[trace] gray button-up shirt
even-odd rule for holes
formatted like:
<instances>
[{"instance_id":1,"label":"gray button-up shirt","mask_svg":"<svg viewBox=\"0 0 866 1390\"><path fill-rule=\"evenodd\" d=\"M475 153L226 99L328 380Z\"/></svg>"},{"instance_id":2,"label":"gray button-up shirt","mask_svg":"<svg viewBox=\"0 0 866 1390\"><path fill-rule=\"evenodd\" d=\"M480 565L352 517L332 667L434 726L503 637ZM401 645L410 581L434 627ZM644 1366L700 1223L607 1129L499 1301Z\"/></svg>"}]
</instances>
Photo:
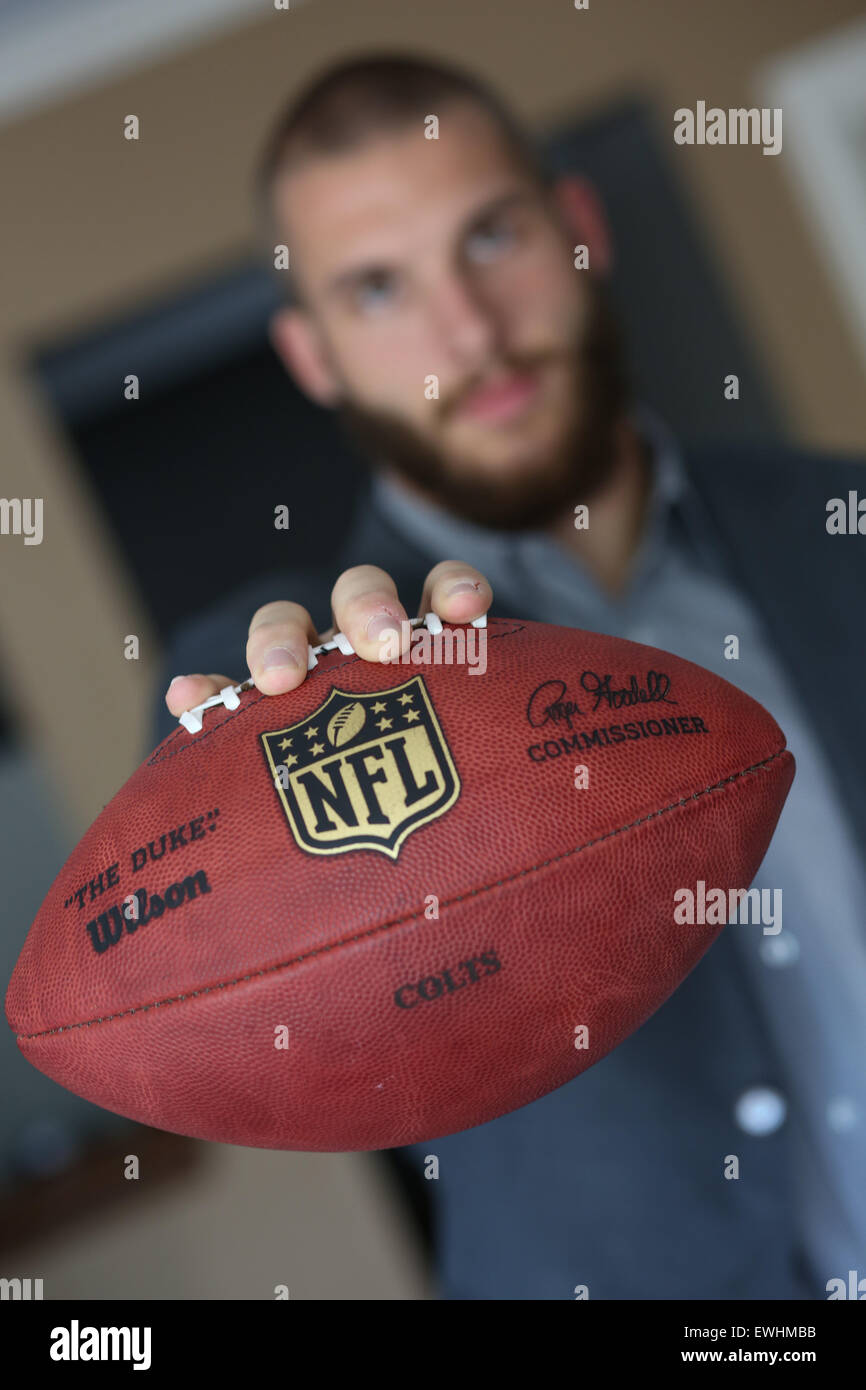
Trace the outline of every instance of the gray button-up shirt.
<instances>
[{"instance_id":1,"label":"gray button-up shirt","mask_svg":"<svg viewBox=\"0 0 866 1390\"><path fill-rule=\"evenodd\" d=\"M575 556L545 532L498 533L469 524L436 507L414 500L379 476L375 483L378 505L404 535L436 558L460 558L479 568L493 584L494 611L617 635L668 650L723 676L766 706L785 732L799 771L754 886L782 890L782 930L749 923L729 925L760 1001L786 1075L785 1091L729 1097L740 1127L754 1134L789 1124L803 1241L821 1283L855 1269L866 1275L866 1065L866 873L813 733L748 599L733 586L716 558L711 524L687 476L673 440L659 420L643 409L634 416L653 453L654 473L647 522L626 590L615 599L601 589ZM725 643L733 635L739 640L739 658L725 659Z\"/></svg>"}]
</instances>

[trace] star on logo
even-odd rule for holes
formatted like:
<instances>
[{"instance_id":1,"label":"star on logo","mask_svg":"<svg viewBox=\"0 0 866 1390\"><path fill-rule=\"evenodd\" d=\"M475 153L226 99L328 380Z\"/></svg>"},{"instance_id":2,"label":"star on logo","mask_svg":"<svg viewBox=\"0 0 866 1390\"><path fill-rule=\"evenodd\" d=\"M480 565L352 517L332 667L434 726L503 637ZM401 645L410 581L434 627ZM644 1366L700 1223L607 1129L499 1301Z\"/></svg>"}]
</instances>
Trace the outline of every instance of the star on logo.
<instances>
[{"instance_id":1,"label":"star on logo","mask_svg":"<svg viewBox=\"0 0 866 1390\"><path fill-rule=\"evenodd\" d=\"M411 704L414 698L412 694L408 693L404 693L403 695L399 697L399 703L404 705Z\"/></svg>"},{"instance_id":2,"label":"star on logo","mask_svg":"<svg viewBox=\"0 0 866 1390\"><path fill-rule=\"evenodd\" d=\"M284 738L279 745L280 750L284 751L292 746L293 739L288 738Z\"/></svg>"},{"instance_id":3,"label":"star on logo","mask_svg":"<svg viewBox=\"0 0 866 1390\"><path fill-rule=\"evenodd\" d=\"M404 718L408 724L415 721L420 718L420 712L416 710L412 710L404 713Z\"/></svg>"},{"instance_id":4,"label":"star on logo","mask_svg":"<svg viewBox=\"0 0 866 1390\"><path fill-rule=\"evenodd\" d=\"M376 713L383 713L386 708L385 703L381 701L377 701L371 708L371 712Z\"/></svg>"},{"instance_id":5,"label":"star on logo","mask_svg":"<svg viewBox=\"0 0 866 1390\"><path fill-rule=\"evenodd\" d=\"M305 732L305 736L308 740L317 736L318 732L317 727L310 726Z\"/></svg>"},{"instance_id":6,"label":"star on logo","mask_svg":"<svg viewBox=\"0 0 866 1390\"><path fill-rule=\"evenodd\" d=\"M387 729L391 728L393 723L393 719L384 717L377 721L377 727L383 732Z\"/></svg>"}]
</instances>

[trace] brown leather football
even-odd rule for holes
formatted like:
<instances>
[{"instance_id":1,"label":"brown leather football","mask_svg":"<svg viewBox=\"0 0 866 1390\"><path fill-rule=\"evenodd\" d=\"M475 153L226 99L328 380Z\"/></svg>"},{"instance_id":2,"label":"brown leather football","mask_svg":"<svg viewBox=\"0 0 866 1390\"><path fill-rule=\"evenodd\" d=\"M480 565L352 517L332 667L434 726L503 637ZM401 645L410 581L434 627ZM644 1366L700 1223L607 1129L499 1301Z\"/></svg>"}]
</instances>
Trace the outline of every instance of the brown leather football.
<instances>
[{"instance_id":1,"label":"brown leather football","mask_svg":"<svg viewBox=\"0 0 866 1390\"><path fill-rule=\"evenodd\" d=\"M485 627L443 627L434 619L417 629L403 664L364 663L340 637L318 650L305 683L291 694L268 698L246 684L212 699L159 745L105 808L62 869L29 932L8 990L7 1016L27 1059L65 1087L110 1110L180 1134L253 1146L334 1151L394 1147L478 1125L545 1095L606 1055L662 1005L710 946L725 916L702 910L712 891L747 889L765 854L795 770L782 733L766 710L725 680L668 653L596 633L494 618ZM681 909L689 894L700 910Z\"/></svg>"}]
</instances>

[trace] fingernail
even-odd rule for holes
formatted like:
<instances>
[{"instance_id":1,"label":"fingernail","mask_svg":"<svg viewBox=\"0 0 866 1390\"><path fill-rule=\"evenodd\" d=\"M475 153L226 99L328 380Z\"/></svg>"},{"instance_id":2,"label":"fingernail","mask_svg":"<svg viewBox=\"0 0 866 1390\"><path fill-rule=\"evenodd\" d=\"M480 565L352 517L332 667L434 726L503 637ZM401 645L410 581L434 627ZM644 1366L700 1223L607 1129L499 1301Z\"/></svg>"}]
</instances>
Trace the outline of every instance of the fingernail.
<instances>
[{"instance_id":1,"label":"fingernail","mask_svg":"<svg viewBox=\"0 0 866 1390\"><path fill-rule=\"evenodd\" d=\"M399 632L399 622L393 615L386 613L380 613L373 616L366 625L365 633L368 640L374 642L381 640L386 632Z\"/></svg>"},{"instance_id":2,"label":"fingernail","mask_svg":"<svg viewBox=\"0 0 866 1390\"><path fill-rule=\"evenodd\" d=\"M465 592L478 592L480 587L479 583L466 580L457 582L447 590L447 596L450 597Z\"/></svg>"},{"instance_id":3,"label":"fingernail","mask_svg":"<svg viewBox=\"0 0 866 1390\"><path fill-rule=\"evenodd\" d=\"M300 664L296 656L290 649L283 647L274 647L265 652L261 664L261 670L286 669L298 669Z\"/></svg>"},{"instance_id":4,"label":"fingernail","mask_svg":"<svg viewBox=\"0 0 866 1390\"><path fill-rule=\"evenodd\" d=\"M186 679L187 677L183 675L177 675L171 679L168 689L171 689L178 681Z\"/></svg>"}]
</instances>

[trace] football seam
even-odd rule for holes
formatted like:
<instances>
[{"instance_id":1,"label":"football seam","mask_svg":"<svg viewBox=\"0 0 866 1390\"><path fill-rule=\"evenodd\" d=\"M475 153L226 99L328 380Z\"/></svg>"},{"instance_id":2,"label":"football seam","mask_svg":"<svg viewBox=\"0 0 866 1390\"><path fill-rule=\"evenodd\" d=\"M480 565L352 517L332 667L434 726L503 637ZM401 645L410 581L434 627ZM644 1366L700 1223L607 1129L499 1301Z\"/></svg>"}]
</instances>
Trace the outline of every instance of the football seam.
<instances>
[{"instance_id":1,"label":"football seam","mask_svg":"<svg viewBox=\"0 0 866 1390\"><path fill-rule=\"evenodd\" d=\"M16 1034L16 1042L21 1043L110 1022L161 1007L173 1006L288 969L321 955L352 945L385 931L393 930L422 917L422 912L418 911L365 929L361 932L274 964L231 979L106 1015L29 1034ZM674 801L633 821L597 836L593 839L493 882L466 891L440 904L440 908L448 908L483 893L511 884L528 875L565 860L590 848L737 782L750 774L765 768L790 751L785 746L764 759L725 777L718 782Z\"/></svg>"},{"instance_id":2,"label":"football seam","mask_svg":"<svg viewBox=\"0 0 866 1390\"><path fill-rule=\"evenodd\" d=\"M147 759L146 766L152 766L177 755L194 750L227 724L250 712L263 700L274 700L274 696L258 692L256 698L243 700L239 708L233 711L226 710L225 716L216 721L210 721L197 735L190 735L182 727L175 730ZM355 654L340 661L325 665L320 658L316 667L308 673L302 686L296 689L302 689L312 685L317 676L329 676L347 666L362 660ZM525 624L515 623L506 631L490 632L490 622L509 622L503 619L491 619L488 624L487 632L491 638L503 638L516 635L525 629ZM402 665L407 663L383 663L384 668L395 664ZM175 746L183 736L184 740L180 747ZM452 628L460 625L448 624Z\"/></svg>"}]
</instances>

